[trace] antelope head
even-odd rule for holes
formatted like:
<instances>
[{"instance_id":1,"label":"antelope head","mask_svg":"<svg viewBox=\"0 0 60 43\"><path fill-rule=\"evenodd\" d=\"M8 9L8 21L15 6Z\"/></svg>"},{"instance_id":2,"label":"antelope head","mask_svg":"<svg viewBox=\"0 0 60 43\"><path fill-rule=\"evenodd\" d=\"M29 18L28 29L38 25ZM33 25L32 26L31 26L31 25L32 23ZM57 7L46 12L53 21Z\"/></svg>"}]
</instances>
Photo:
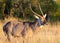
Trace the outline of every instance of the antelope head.
<instances>
[{"instance_id":1,"label":"antelope head","mask_svg":"<svg viewBox=\"0 0 60 43\"><path fill-rule=\"evenodd\" d=\"M41 7L39 5L40 12L41 10L42 15L40 15L32 10L31 5L31 4L28 5L31 7L29 7L32 13L34 14L35 18L40 19L40 23L44 24L46 20L46 15L48 14L43 14Z\"/></svg>"}]
</instances>

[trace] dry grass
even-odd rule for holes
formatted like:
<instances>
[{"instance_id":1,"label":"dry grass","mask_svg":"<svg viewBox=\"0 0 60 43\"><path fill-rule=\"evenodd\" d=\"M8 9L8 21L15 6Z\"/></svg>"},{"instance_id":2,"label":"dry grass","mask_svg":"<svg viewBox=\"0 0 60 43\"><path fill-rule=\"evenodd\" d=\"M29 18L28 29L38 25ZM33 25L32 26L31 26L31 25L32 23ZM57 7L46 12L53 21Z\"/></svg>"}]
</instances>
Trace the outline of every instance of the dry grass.
<instances>
[{"instance_id":1,"label":"dry grass","mask_svg":"<svg viewBox=\"0 0 60 43\"><path fill-rule=\"evenodd\" d=\"M31 29L28 29L25 34L25 37L13 37L12 35L11 42L10 43L60 43L60 22L58 22L57 26L56 24L52 25L49 23L47 24L49 25L43 25L45 26L41 29L42 28L37 28L34 33ZM8 43L10 42L6 39L8 38L4 35L3 28L3 24L5 24L0 21L0 43ZM7 22L7 19L6 20ZM15 19L14 18L14 20L15 20Z\"/></svg>"}]
</instances>

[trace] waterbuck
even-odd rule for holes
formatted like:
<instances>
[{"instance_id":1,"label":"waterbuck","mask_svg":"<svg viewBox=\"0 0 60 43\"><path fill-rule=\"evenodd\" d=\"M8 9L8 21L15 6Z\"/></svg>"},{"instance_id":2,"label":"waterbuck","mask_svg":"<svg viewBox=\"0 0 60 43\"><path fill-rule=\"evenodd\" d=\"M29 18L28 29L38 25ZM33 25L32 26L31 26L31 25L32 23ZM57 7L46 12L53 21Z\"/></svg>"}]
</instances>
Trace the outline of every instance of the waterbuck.
<instances>
[{"instance_id":1,"label":"waterbuck","mask_svg":"<svg viewBox=\"0 0 60 43\"><path fill-rule=\"evenodd\" d=\"M28 29L31 28L32 30L35 30L36 29L36 27L40 27L41 28L45 21L47 21L45 19L46 18L46 14L43 15L42 16L33 11L30 5L30 8L33 14L34 13L34 16L36 18L34 22L26 22L26 21L24 21L22 22L22 21L18 21L16 22L14 21L14 22L10 21L6 23L5 25L3 26L3 30L5 34L7 35L8 40L10 40L10 35L13 35L13 36L23 36ZM15 22L15 23L14 22Z\"/></svg>"}]
</instances>

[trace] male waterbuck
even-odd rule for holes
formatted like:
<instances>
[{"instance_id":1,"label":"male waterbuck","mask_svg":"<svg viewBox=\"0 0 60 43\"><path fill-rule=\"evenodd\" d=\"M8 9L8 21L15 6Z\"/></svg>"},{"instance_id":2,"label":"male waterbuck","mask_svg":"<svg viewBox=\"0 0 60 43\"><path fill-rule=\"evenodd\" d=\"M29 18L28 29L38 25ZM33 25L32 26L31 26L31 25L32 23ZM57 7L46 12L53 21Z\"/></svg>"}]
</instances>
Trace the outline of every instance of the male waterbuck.
<instances>
[{"instance_id":1,"label":"male waterbuck","mask_svg":"<svg viewBox=\"0 0 60 43\"><path fill-rule=\"evenodd\" d=\"M42 16L38 14L32 10L31 5L30 5L30 9L32 11L32 13L34 13L34 15L36 19L35 20L34 22L26 22L26 21L24 21L22 22L22 21L18 21L16 22L14 21L14 22L11 21L7 22L3 27L3 30L5 34L7 35L8 40L10 40L10 35L13 35L13 36L23 36L25 33L30 27L32 31L35 30L37 27L41 27L44 24L45 21L47 21L45 19L46 18L46 14L45 15L42 15ZM14 22L15 22L15 23Z\"/></svg>"}]
</instances>

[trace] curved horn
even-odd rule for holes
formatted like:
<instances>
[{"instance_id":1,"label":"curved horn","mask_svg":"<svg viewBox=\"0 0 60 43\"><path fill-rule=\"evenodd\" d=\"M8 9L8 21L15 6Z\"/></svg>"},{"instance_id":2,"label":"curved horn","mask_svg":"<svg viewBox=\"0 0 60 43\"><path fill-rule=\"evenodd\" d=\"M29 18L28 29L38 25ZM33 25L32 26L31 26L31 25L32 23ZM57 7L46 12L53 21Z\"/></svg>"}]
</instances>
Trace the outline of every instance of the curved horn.
<instances>
[{"instance_id":1,"label":"curved horn","mask_svg":"<svg viewBox=\"0 0 60 43\"><path fill-rule=\"evenodd\" d=\"M44 12L42 10L40 2L39 4L40 0L38 3L39 9L40 10L43 17L45 19L47 14L44 14Z\"/></svg>"},{"instance_id":2,"label":"curved horn","mask_svg":"<svg viewBox=\"0 0 60 43\"><path fill-rule=\"evenodd\" d=\"M38 1L39 10L40 10L43 17L44 14L41 7L40 3Z\"/></svg>"},{"instance_id":3,"label":"curved horn","mask_svg":"<svg viewBox=\"0 0 60 43\"><path fill-rule=\"evenodd\" d=\"M31 5L30 3L29 6L30 9L34 14L35 15L41 18L42 18L42 16L32 10Z\"/></svg>"}]
</instances>

